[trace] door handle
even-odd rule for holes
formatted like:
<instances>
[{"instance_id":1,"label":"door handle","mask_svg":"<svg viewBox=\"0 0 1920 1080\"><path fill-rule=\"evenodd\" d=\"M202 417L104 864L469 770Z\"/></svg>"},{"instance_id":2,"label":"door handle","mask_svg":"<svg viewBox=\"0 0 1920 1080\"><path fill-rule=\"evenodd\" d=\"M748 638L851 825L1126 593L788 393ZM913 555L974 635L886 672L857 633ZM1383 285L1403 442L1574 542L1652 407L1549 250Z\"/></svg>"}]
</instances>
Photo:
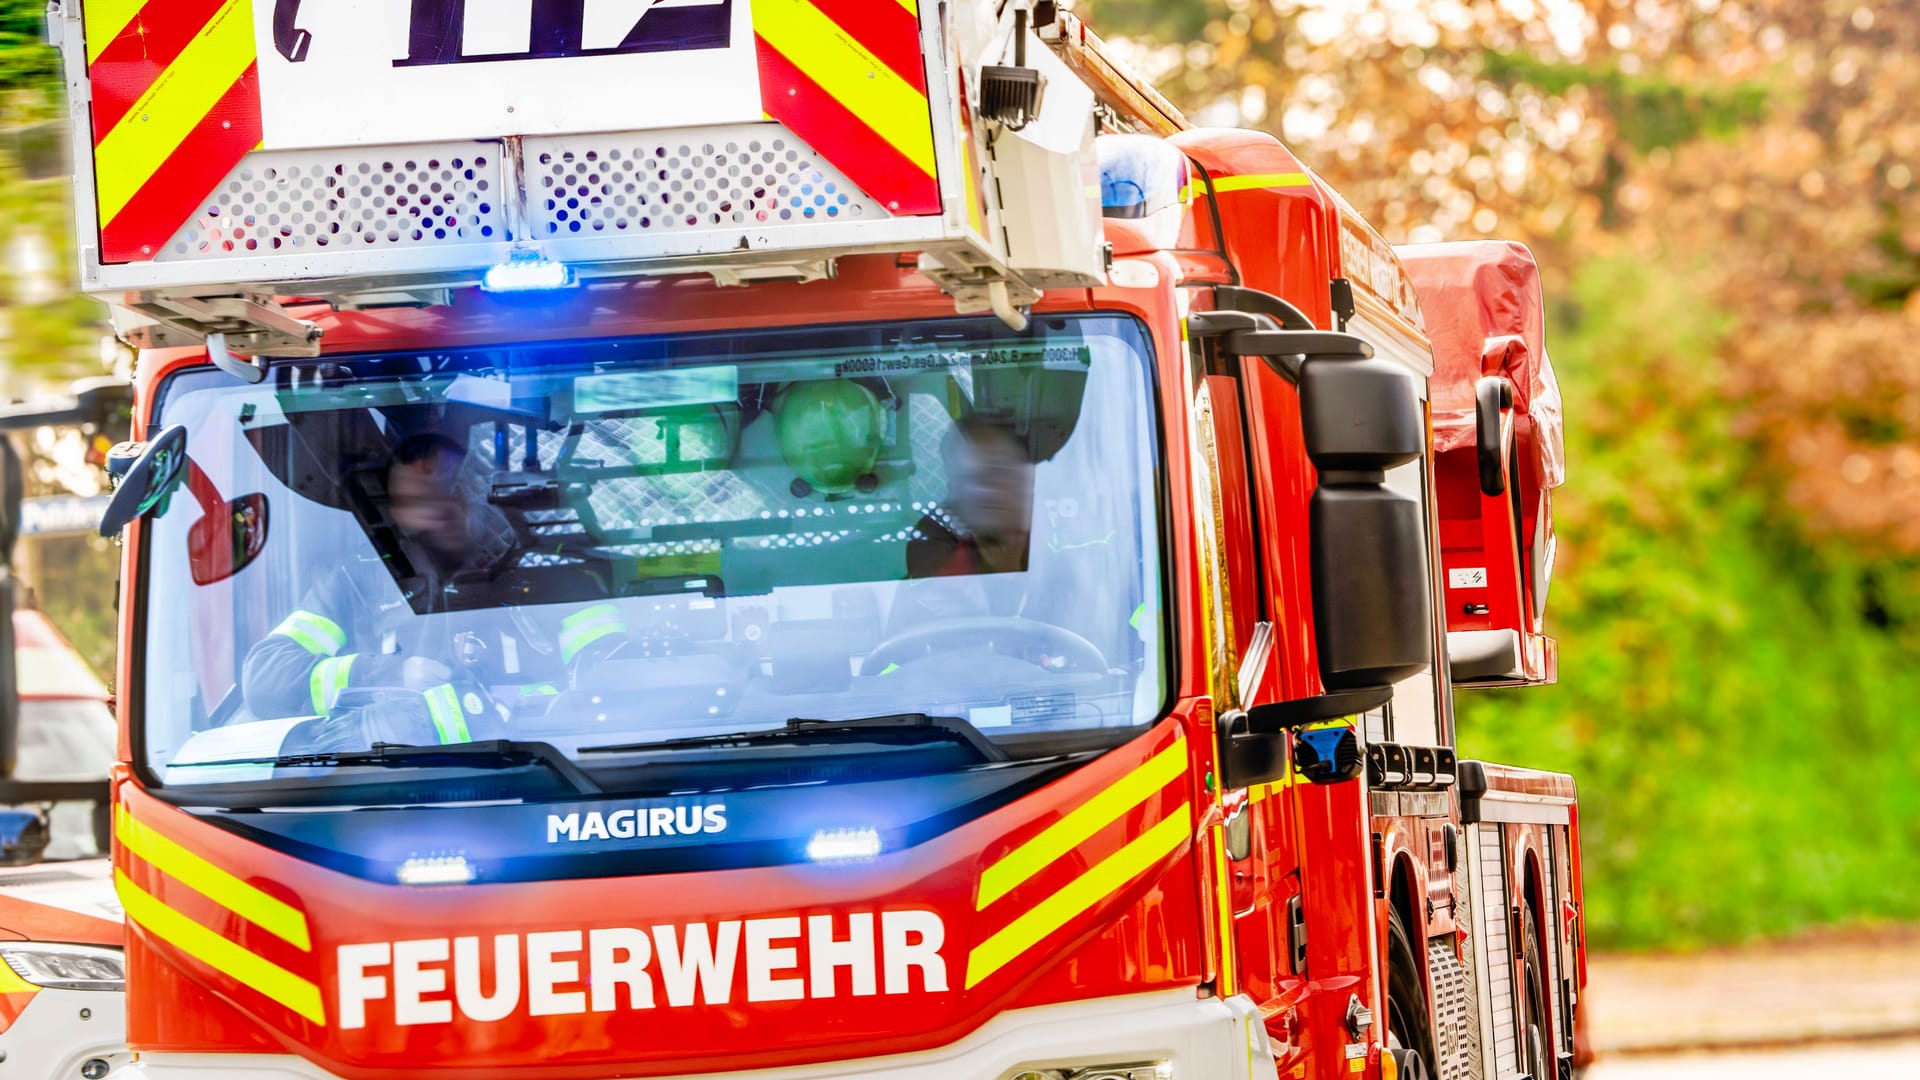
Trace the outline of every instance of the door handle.
<instances>
[{"instance_id":1,"label":"door handle","mask_svg":"<svg viewBox=\"0 0 1920 1080\"><path fill-rule=\"evenodd\" d=\"M275 0L272 28L275 48L285 59L292 63L304 62L311 42L311 33L297 26L301 0Z\"/></svg>"}]
</instances>

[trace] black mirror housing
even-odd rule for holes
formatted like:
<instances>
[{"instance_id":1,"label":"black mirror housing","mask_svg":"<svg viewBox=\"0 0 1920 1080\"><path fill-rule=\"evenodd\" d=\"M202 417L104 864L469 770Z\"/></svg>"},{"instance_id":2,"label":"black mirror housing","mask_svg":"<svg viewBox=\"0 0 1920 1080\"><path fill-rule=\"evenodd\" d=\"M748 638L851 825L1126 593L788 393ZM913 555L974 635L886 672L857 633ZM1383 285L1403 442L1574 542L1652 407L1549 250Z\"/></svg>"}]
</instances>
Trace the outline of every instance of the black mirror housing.
<instances>
[{"instance_id":1,"label":"black mirror housing","mask_svg":"<svg viewBox=\"0 0 1920 1080\"><path fill-rule=\"evenodd\" d=\"M109 458L109 473L119 476L116 489L103 515L99 530L102 537L115 537L135 519L165 510L172 494L186 475L187 429L179 424L166 429L142 447L116 447ZM130 455L132 459L122 470L115 468ZM137 456L122 451L138 450Z\"/></svg>"},{"instance_id":2,"label":"black mirror housing","mask_svg":"<svg viewBox=\"0 0 1920 1080\"><path fill-rule=\"evenodd\" d=\"M1391 490L1386 483L1386 471L1421 459L1428 447L1427 419L1416 374L1395 362L1377 357L1367 341L1346 332L1297 327L1304 319L1281 321L1290 304L1246 290L1234 290L1224 295L1231 308L1189 316L1189 334L1216 338L1229 355L1258 357L1298 387L1305 449L1320 477L1310 504L1310 539L1316 651L1327 698L1383 688L1432 667L1434 648L1427 523L1419 501ZM1259 725L1273 731L1307 722L1269 717ZM1305 715L1307 701L1291 703L1290 716ZM1340 717L1379 706L1375 704L1329 714Z\"/></svg>"},{"instance_id":3,"label":"black mirror housing","mask_svg":"<svg viewBox=\"0 0 1920 1080\"><path fill-rule=\"evenodd\" d=\"M1318 724L1361 714L1386 704L1392 697L1391 687L1371 687L1363 690L1331 692L1313 697L1257 705L1244 712L1235 711L1221 715L1219 760L1223 784L1231 790L1285 778L1295 763L1290 759L1288 734Z\"/></svg>"},{"instance_id":4,"label":"black mirror housing","mask_svg":"<svg viewBox=\"0 0 1920 1080\"><path fill-rule=\"evenodd\" d=\"M1428 583L1426 527L1419 502L1377 483L1329 485L1324 477L1310 504L1310 518L1315 635L1322 680L1330 692L1390 685L1426 670L1432 664L1434 632Z\"/></svg>"},{"instance_id":5,"label":"black mirror housing","mask_svg":"<svg viewBox=\"0 0 1920 1080\"><path fill-rule=\"evenodd\" d=\"M1330 357L1309 361L1303 368L1300 384L1303 429L1307 452L1317 469L1323 471L1359 471L1377 474L1419 458L1427 446L1426 424L1412 373L1390 361L1356 354L1348 357Z\"/></svg>"},{"instance_id":6,"label":"black mirror housing","mask_svg":"<svg viewBox=\"0 0 1920 1080\"><path fill-rule=\"evenodd\" d=\"M1308 359L1299 381L1306 452L1321 475L1310 505L1310 539L1316 648L1322 680L1328 692L1388 686L1431 667L1434 650L1427 524L1419 501L1386 486L1386 471L1420 459L1427 447L1426 423L1415 375L1395 363L1372 357L1371 350Z\"/></svg>"}]
</instances>

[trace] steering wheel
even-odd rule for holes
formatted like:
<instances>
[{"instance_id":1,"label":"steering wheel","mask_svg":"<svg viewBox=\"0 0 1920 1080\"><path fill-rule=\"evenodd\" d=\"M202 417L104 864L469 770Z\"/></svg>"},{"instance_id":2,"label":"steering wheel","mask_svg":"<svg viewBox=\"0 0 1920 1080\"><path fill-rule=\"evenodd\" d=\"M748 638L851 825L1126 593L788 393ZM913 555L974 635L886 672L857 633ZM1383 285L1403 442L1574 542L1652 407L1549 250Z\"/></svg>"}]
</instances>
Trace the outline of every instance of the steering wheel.
<instances>
[{"instance_id":1,"label":"steering wheel","mask_svg":"<svg viewBox=\"0 0 1920 1080\"><path fill-rule=\"evenodd\" d=\"M1026 660L1024 653L1042 653L1065 663L1057 670L1062 673L1108 673L1109 665L1101 650L1082 636L1053 624L1018 617L985 616L940 621L901 632L881 642L862 663L861 676L876 676L891 665L904 665L940 652L961 652L982 650Z\"/></svg>"}]
</instances>

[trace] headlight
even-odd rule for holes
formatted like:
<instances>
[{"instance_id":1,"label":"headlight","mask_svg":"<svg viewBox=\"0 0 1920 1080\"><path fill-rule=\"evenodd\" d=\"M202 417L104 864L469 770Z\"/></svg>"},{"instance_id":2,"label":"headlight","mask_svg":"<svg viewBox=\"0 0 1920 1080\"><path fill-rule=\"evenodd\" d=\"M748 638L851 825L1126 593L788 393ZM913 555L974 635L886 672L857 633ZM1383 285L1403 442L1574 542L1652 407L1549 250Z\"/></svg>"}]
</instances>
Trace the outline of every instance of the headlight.
<instances>
[{"instance_id":1,"label":"headlight","mask_svg":"<svg viewBox=\"0 0 1920 1080\"><path fill-rule=\"evenodd\" d=\"M0 943L0 957L19 978L41 988L72 990L124 991L125 970L123 953L117 949L81 945L28 942Z\"/></svg>"}]
</instances>

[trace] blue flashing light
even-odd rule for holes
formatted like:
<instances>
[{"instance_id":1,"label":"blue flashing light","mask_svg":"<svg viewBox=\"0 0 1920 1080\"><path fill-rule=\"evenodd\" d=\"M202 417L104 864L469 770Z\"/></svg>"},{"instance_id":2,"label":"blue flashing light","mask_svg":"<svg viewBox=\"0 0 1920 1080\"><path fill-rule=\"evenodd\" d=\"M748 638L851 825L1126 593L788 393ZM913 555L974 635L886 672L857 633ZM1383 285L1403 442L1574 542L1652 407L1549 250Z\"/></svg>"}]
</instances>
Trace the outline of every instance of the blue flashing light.
<instances>
[{"instance_id":1,"label":"blue flashing light","mask_svg":"<svg viewBox=\"0 0 1920 1080\"><path fill-rule=\"evenodd\" d=\"M1101 175L1102 214L1108 218L1145 219L1171 208L1187 205L1193 194L1192 166L1184 153L1156 137L1141 135L1104 135L1096 143Z\"/></svg>"},{"instance_id":2,"label":"blue flashing light","mask_svg":"<svg viewBox=\"0 0 1920 1080\"><path fill-rule=\"evenodd\" d=\"M438 885L467 884L475 878L475 872L463 855L456 853L409 857L397 870L396 877L400 883L408 885Z\"/></svg>"},{"instance_id":3,"label":"blue flashing light","mask_svg":"<svg viewBox=\"0 0 1920 1080\"><path fill-rule=\"evenodd\" d=\"M870 827L827 829L817 831L807 845L807 856L815 862L830 862L873 858L880 853L882 846L878 831Z\"/></svg>"},{"instance_id":4,"label":"blue flashing light","mask_svg":"<svg viewBox=\"0 0 1920 1080\"><path fill-rule=\"evenodd\" d=\"M496 293L547 291L569 288L578 283L570 267L538 255L515 255L505 262L496 265L487 270L483 278L482 287L485 291Z\"/></svg>"}]
</instances>

